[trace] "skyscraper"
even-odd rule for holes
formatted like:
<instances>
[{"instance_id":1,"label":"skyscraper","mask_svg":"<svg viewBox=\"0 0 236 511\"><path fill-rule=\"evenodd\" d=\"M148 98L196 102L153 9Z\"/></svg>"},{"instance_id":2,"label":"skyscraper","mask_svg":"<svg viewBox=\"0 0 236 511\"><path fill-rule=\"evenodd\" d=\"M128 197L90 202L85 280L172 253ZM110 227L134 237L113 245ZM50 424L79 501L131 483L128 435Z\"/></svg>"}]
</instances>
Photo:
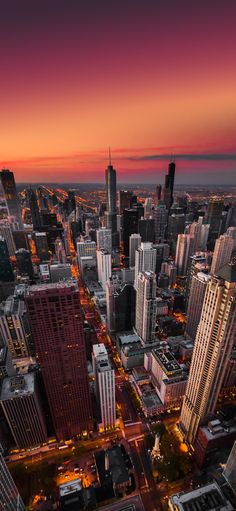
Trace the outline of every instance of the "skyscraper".
<instances>
[{"instance_id":1,"label":"skyscraper","mask_svg":"<svg viewBox=\"0 0 236 511\"><path fill-rule=\"evenodd\" d=\"M145 242L154 242L154 219L150 217L148 218L143 218L139 219L138 224L138 231L141 236L142 241Z\"/></svg>"},{"instance_id":2,"label":"skyscraper","mask_svg":"<svg viewBox=\"0 0 236 511\"><path fill-rule=\"evenodd\" d=\"M4 195L6 200L9 213L9 215L14 217L16 219L19 228L23 228L23 224L21 214L20 206L16 188L14 176L14 173L7 169L3 169L0 173L0 177L2 185L4 191Z\"/></svg>"},{"instance_id":3,"label":"skyscraper","mask_svg":"<svg viewBox=\"0 0 236 511\"><path fill-rule=\"evenodd\" d=\"M186 276L187 274L188 269L190 261L190 256L192 255L193 251L193 244L194 240L190 234L178 234L175 262L177 269L177 274L181 276Z\"/></svg>"},{"instance_id":4,"label":"skyscraper","mask_svg":"<svg viewBox=\"0 0 236 511\"><path fill-rule=\"evenodd\" d=\"M208 237L209 243L209 248L213 249L215 240L219 237L221 225L222 218L223 204L224 206L223 200L215 199L217 198L212 198L209 202L206 220L209 225L209 233Z\"/></svg>"},{"instance_id":5,"label":"skyscraper","mask_svg":"<svg viewBox=\"0 0 236 511\"><path fill-rule=\"evenodd\" d=\"M41 225L41 221L39 208L38 203L36 192L32 189L30 188L28 191L27 196L28 194L28 199L31 215L32 222L34 230L38 230L39 229Z\"/></svg>"},{"instance_id":6,"label":"skyscraper","mask_svg":"<svg viewBox=\"0 0 236 511\"><path fill-rule=\"evenodd\" d=\"M168 169L168 173L165 177L165 186L162 191L162 197L167 209L170 209L173 203L173 191L174 187L175 169L175 163L176 162L172 161L169 164Z\"/></svg>"},{"instance_id":7,"label":"skyscraper","mask_svg":"<svg viewBox=\"0 0 236 511\"><path fill-rule=\"evenodd\" d=\"M141 246L136 250L135 257L135 275L134 286L137 291L138 287L138 277L140 272L148 271L155 272L156 266L156 251L153 247L152 243L141 243Z\"/></svg>"},{"instance_id":8,"label":"skyscraper","mask_svg":"<svg viewBox=\"0 0 236 511\"><path fill-rule=\"evenodd\" d=\"M19 375L4 379L2 385L0 397L1 406L15 442L18 448L31 448L47 442L47 433L43 415L42 407L40 401L38 390L36 383L36 374L33 372L22 375Z\"/></svg>"},{"instance_id":9,"label":"skyscraper","mask_svg":"<svg viewBox=\"0 0 236 511\"><path fill-rule=\"evenodd\" d=\"M12 232L11 224L6 220L1 220L0 223L0 236L2 236L5 240L7 244L8 251L10 256L14 256L16 248L15 245Z\"/></svg>"},{"instance_id":10,"label":"skyscraper","mask_svg":"<svg viewBox=\"0 0 236 511\"><path fill-rule=\"evenodd\" d=\"M236 317L236 260L226 265L218 272L218 276L213 276L207 284L202 310L201 316L196 336L188 381L181 412L180 423L180 427L187 442L194 445L199 425L204 421L214 412L219 394L225 375L231 355L235 339Z\"/></svg>"},{"instance_id":11,"label":"skyscraper","mask_svg":"<svg viewBox=\"0 0 236 511\"><path fill-rule=\"evenodd\" d=\"M163 205L159 204L153 211L154 225L154 233L155 243L163 243L166 238L166 233L168 221L168 212L165 205Z\"/></svg>"},{"instance_id":12,"label":"skyscraper","mask_svg":"<svg viewBox=\"0 0 236 511\"><path fill-rule=\"evenodd\" d=\"M24 249L23 247L15 252L16 260L19 273L22 276L27 276L32 279L34 276L33 263L32 265L31 255L29 251Z\"/></svg>"},{"instance_id":13,"label":"skyscraper","mask_svg":"<svg viewBox=\"0 0 236 511\"><path fill-rule=\"evenodd\" d=\"M136 250L140 247L141 243L141 238L140 234L138 234L134 233L133 235L132 233L129 239L129 264L130 268L134 267L135 265L135 256Z\"/></svg>"},{"instance_id":14,"label":"skyscraper","mask_svg":"<svg viewBox=\"0 0 236 511\"><path fill-rule=\"evenodd\" d=\"M236 441L235 441L228 458L223 472L223 475L234 492L236 493Z\"/></svg>"},{"instance_id":15,"label":"skyscraper","mask_svg":"<svg viewBox=\"0 0 236 511\"><path fill-rule=\"evenodd\" d=\"M103 249L111 253L112 249L112 236L111 229L107 229L106 227L101 227L103 228L99 228L96 232L97 242L97 249L99 250Z\"/></svg>"},{"instance_id":16,"label":"skyscraper","mask_svg":"<svg viewBox=\"0 0 236 511\"><path fill-rule=\"evenodd\" d=\"M146 271L142 273L139 273L138 278L137 292L136 299L136 309L135 328L143 343L144 344L149 344L154 342L155 336L156 314L157 309L156 286L156 274L150 271Z\"/></svg>"},{"instance_id":17,"label":"skyscraper","mask_svg":"<svg viewBox=\"0 0 236 511\"><path fill-rule=\"evenodd\" d=\"M128 190L120 190L118 196L118 202L119 214L122 215L124 210L131 207L131 202L133 194L133 192Z\"/></svg>"},{"instance_id":18,"label":"skyscraper","mask_svg":"<svg viewBox=\"0 0 236 511\"><path fill-rule=\"evenodd\" d=\"M124 252L125 256L129 256L129 239L131 235L131 234L138 233L138 227L139 213L138 209L132 208L134 209L128 208L130 209L125 209L123 215L123 232Z\"/></svg>"},{"instance_id":19,"label":"skyscraper","mask_svg":"<svg viewBox=\"0 0 236 511\"><path fill-rule=\"evenodd\" d=\"M14 275L12 267L10 261L9 257L9 253L6 241L5 240L1 235L0 238L0 281L6 282L10 282L14 281Z\"/></svg>"},{"instance_id":20,"label":"skyscraper","mask_svg":"<svg viewBox=\"0 0 236 511\"><path fill-rule=\"evenodd\" d=\"M198 325L201 317L202 305L204 301L205 292L209 281L211 277L203 272L198 272L197 274L192 276L191 283L189 298L188 303L186 328L185 332L194 340L195 340Z\"/></svg>"},{"instance_id":21,"label":"skyscraper","mask_svg":"<svg viewBox=\"0 0 236 511\"><path fill-rule=\"evenodd\" d=\"M74 280L60 283L31 286L28 290L26 299L37 356L40 364L55 431L58 440L68 439L90 429L92 416L87 373L87 369L84 334L78 285Z\"/></svg>"},{"instance_id":22,"label":"skyscraper","mask_svg":"<svg viewBox=\"0 0 236 511\"><path fill-rule=\"evenodd\" d=\"M105 250L98 250L97 253L97 259L98 275L98 279L104 290L105 292L106 288L106 283L109 279L111 276L111 271L112 273L111 266L111 254L109 253Z\"/></svg>"},{"instance_id":23,"label":"skyscraper","mask_svg":"<svg viewBox=\"0 0 236 511\"><path fill-rule=\"evenodd\" d=\"M8 468L0 451L0 475L1 473L0 482L0 507L1 511L25 511L26 509L15 484Z\"/></svg>"},{"instance_id":24,"label":"skyscraper","mask_svg":"<svg viewBox=\"0 0 236 511\"><path fill-rule=\"evenodd\" d=\"M106 185L107 203L107 227L112 229L113 234L117 231L116 222L116 212L117 214L116 205L116 171L113 167L111 163L111 158L109 154L109 164L105 172Z\"/></svg>"},{"instance_id":25,"label":"skyscraper","mask_svg":"<svg viewBox=\"0 0 236 511\"><path fill-rule=\"evenodd\" d=\"M152 208L153 204L152 197L148 197L145 199L144 208L144 218L146 219L150 218L150 217L152 214Z\"/></svg>"},{"instance_id":26,"label":"skyscraper","mask_svg":"<svg viewBox=\"0 0 236 511\"><path fill-rule=\"evenodd\" d=\"M100 407L101 419L100 428L106 431L115 427L116 417L115 385L115 373L112 367L108 357L107 351L104 344L98 344L93 346L93 366L95 377L95 382L97 398L99 402Z\"/></svg>"},{"instance_id":27,"label":"skyscraper","mask_svg":"<svg viewBox=\"0 0 236 511\"><path fill-rule=\"evenodd\" d=\"M217 276L218 270L219 270L226 264L230 261L234 245L234 241L233 238L227 235L222 235L216 240L215 244L211 268L211 274L216 274Z\"/></svg>"},{"instance_id":28,"label":"skyscraper","mask_svg":"<svg viewBox=\"0 0 236 511\"><path fill-rule=\"evenodd\" d=\"M4 304L0 309L0 331L4 343L8 346L13 358L23 358L29 356L31 353L32 344L31 335L29 327L27 314L24 300L16 296L9 296Z\"/></svg>"}]
</instances>

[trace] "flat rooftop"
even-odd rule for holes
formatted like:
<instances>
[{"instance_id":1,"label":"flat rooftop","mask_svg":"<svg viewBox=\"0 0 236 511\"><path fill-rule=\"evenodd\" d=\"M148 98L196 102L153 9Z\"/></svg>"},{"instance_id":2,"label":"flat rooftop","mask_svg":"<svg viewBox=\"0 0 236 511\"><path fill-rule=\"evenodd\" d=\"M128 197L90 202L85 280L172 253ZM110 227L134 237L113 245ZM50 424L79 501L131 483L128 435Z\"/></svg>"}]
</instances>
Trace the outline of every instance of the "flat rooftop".
<instances>
[{"instance_id":1,"label":"flat rooftop","mask_svg":"<svg viewBox=\"0 0 236 511\"><path fill-rule=\"evenodd\" d=\"M156 359L160 364L162 368L167 375L172 375L173 373L177 373L181 374L182 372L181 368L179 364L172 353L170 352L160 352L156 350L154 350L154 356Z\"/></svg>"},{"instance_id":2,"label":"flat rooftop","mask_svg":"<svg viewBox=\"0 0 236 511\"><path fill-rule=\"evenodd\" d=\"M143 505L140 495L136 495L134 496L126 499L122 499L122 502L115 502L114 504L110 504L107 506L100 508L100 511L145 511Z\"/></svg>"},{"instance_id":3,"label":"flat rooftop","mask_svg":"<svg viewBox=\"0 0 236 511\"><path fill-rule=\"evenodd\" d=\"M187 493L182 494L172 495L169 500L174 507L180 511L211 511L215 510L220 511L233 511L233 508L231 504L225 497L221 491L216 481L205 486L192 491Z\"/></svg>"},{"instance_id":4,"label":"flat rooftop","mask_svg":"<svg viewBox=\"0 0 236 511\"><path fill-rule=\"evenodd\" d=\"M142 394L142 399L143 403L147 409L150 408L150 409L157 406L163 406L163 404L158 396L155 391L147 391Z\"/></svg>"},{"instance_id":5,"label":"flat rooftop","mask_svg":"<svg viewBox=\"0 0 236 511\"><path fill-rule=\"evenodd\" d=\"M59 486L59 489L60 497L64 497L71 494L75 492L81 491L82 489L81 479L76 479L76 480L65 483Z\"/></svg>"},{"instance_id":6,"label":"flat rooftop","mask_svg":"<svg viewBox=\"0 0 236 511\"><path fill-rule=\"evenodd\" d=\"M36 293L40 293L44 294L46 293L51 294L49 293L57 289L71 289L76 290L78 289L78 285L76 280L72 278L62 282L53 283L41 284L34 285L29 287L27 291L27 296L32 296Z\"/></svg>"},{"instance_id":7,"label":"flat rooftop","mask_svg":"<svg viewBox=\"0 0 236 511\"><path fill-rule=\"evenodd\" d=\"M5 401L9 400L13 398L22 397L32 394L34 392L35 384L35 377L34 373L26 373L28 374L14 376L12 377L8 377L3 380L1 392L1 401Z\"/></svg>"}]
</instances>

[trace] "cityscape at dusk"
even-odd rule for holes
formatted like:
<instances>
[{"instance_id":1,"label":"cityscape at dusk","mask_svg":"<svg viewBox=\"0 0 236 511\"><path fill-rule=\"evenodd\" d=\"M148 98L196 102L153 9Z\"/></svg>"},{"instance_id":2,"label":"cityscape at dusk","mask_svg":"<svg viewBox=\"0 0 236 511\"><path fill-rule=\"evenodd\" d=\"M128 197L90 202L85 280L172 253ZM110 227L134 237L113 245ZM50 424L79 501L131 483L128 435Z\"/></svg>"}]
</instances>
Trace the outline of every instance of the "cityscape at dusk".
<instances>
[{"instance_id":1,"label":"cityscape at dusk","mask_svg":"<svg viewBox=\"0 0 236 511\"><path fill-rule=\"evenodd\" d=\"M155 0L81 2L77 0L10 0L1 4L0 27L0 264L0 511L236 511L236 70L236 0L162 2Z\"/></svg>"}]
</instances>

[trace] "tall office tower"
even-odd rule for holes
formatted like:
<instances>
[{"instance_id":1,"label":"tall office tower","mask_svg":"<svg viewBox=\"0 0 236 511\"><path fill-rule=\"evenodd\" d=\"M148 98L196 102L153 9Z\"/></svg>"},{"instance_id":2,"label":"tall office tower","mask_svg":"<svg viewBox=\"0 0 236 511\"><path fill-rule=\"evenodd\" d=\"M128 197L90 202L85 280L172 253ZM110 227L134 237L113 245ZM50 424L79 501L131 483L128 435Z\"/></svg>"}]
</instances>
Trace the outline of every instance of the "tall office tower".
<instances>
[{"instance_id":1,"label":"tall office tower","mask_svg":"<svg viewBox=\"0 0 236 511\"><path fill-rule=\"evenodd\" d=\"M235 441L228 458L223 472L223 475L230 486L234 492L235 494L236 492L236 441Z\"/></svg>"},{"instance_id":2,"label":"tall office tower","mask_svg":"<svg viewBox=\"0 0 236 511\"><path fill-rule=\"evenodd\" d=\"M0 482L0 506L1 511L26 511L26 509L15 484L8 468L0 451L0 475L1 473Z\"/></svg>"},{"instance_id":3,"label":"tall office tower","mask_svg":"<svg viewBox=\"0 0 236 511\"><path fill-rule=\"evenodd\" d=\"M97 260L98 276L98 280L102 286L104 291L106 290L106 283L109 279L110 278L112 273L111 266L111 254L105 250L98 250L97 253Z\"/></svg>"},{"instance_id":4,"label":"tall office tower","mask_svg":"<svg viewBox=\"0 0 236 511\"><path fill-rule=\"evenodd\" d=\"M205 224L201 223L200 243L200 250L204 251L207 250L207 245L208 241L209 231L210 225L209 224Z\"/></svg>"},{"instance_id":5,"label":"tall office tower","mask_svg":"<svg viewBox=\"0 0 236 511\"><path fill-rule=\"evenodd\" d=\"M222 235L216 240L214 249L211 270L211 274L218 274L218 270L219 270L226 264L230 261L233 249L234 242L232 237L226 235Z\"/></svg>"},{"instance_id":6,"label":"tall office tower","mask_svg":"<svg viewBox=\"0 0 236 511\"><path fill-rule=\"evenodd\" d=\"M44 383L53 422L56 435L58 440L71 438L84 431L90 429L92 416L90 396L88 382L85 343L78 285L74 280L55 284L47 284L32 286L28 289L26 298L29 316L37 355L41 368Z\"/></svg>"},{"instance_id":7,"label":"tall office tower","mask_svg":"<svg viewBox=\"0 0 236 511\"><path fill-rule=\"evenodd\" d=\"M129 239L132 233L133 234L138 233L138 227L139 213L138 209L133 208L133 209L129 208L131 209L125 209L123 215L123 233L124 251L124 255L128 257L129 255Z\"/></svg>"},{"instance_id":8,"label":"tall office tower","mask_svg":"<svg viewBox=\"0 0 236 511\"><path fill-rule=\"evenodd\" d=\"M35 231L34 236L36 247L36 251L39 258L41 262L43 262L49 260L48 241L46 232L36 232Z\"/></svg>"},{"instance_id":9,"label":"tall office tower","mask_svg":"<svg viewBox=\"0 0 236 511\"><path fill-rule=\"evenodd\" d=\"M80 262L80 258L83 257L90 256L94 259L96 260L96 242L94 241L87 240L85 241L77 242L77 246L78 260L79 264Z\"/></svg>"},{"instance_id":10,"label":"tall office tower","mask_svg":"<svg viewBox=\"0 0 236 511\"><path fill-rule=\"evenodd\" d=\"M209 272L209 265L207 259L207 253L203 252L197 252L197 253L191 256L190 257L189 267L187 275L186 288L186 304L188 301L193 276L200 272L205 273L205 274Z\"/></svg>"},{"instance_id":11,"label":"tall office tower","mask_svg":"<svg viewBox=\"0 0 236 511\"><path fill-rule=\"evenodd\" d=\"M159 204L153 211L154 225L154 233L155 243L163 243L166 238L166 233L168 221L168 212L165 205L163 205Z\"/></svg>"},{"instance_id":12,"label":"tall office tower","mask_svg":"<svg viewBox=\"0 0 236 511\"><path fill-rule=\"evenodd\" d=\"M28 317L24 301L15 296L10 296L2 306L0 309L0 332L4 342L9 348L13 359L16 358L23 358L29 356L31 349L31 342L32 344L31 334L28 321Z\"/></svg>"},{"instance_id":13,"label":"tall office tower","mask_svg":"<svg viewBox=\"0 0 236 511\"><path fill-rule=\"evenodd\" d=\"M65 247L63 240L59 237L57 237L55 241L55 252L57 259L59 263L64 264L67 262L67 259Z\"/></svg>"},{"instance_id":14,"label":"tall office tower","mask_svg":"<svg viewBox=\"0 0 236 511\"><path fill-rule=\"evenodd\" d=\"M41 226L41 219L40 214L37 197L36 193L33 189L29 188L27 192L29 206L30 208L32 222L34 230L38 230Z\"/></svg>"},{"instance_id":15,"label":"tall office tower","mask_svg":"<svg viewBox=\"0 0 236 511\"><path fill-rule=\"evenodd\" d=\"M160 272L161 268L162 262L168 259L170 252L170 248L169 244L165 243L163 243L155 244L157 243L153 244L153 248L155 249L157 253L156 260L156 266L155 273L157 274Z\"/></svg>"},{"instance_id":16,"label":"tall office tower","mask_svg":"<svg viewBox=\"0 0 236 511\"><path fill-rule=\"evenodd\" d=\"M15 252L16 260L19 273L22 276L28 276L31 280L34 276L34 273L33 266L31 258L31 255L29 251L24 249L23 247Z\"/></svg>"},{"instance_id":17,"label":"tall office tower","mask_svg":"<svg viewBox=\"0 0 236 511\"><path fill-rule=\"evenodd\" d=\"M191 283L190 292L188 301L187 316L187 320L185 333L189 336L194 340L195 340L198 325L199 325L201 315L202 307L207 286L211 278L210 276L202 272L198 272L197 274L192 276Z\"/></svg>"},{"instance_id":18,"label":"tall office tower","mask_svg":"<svg viewBox=\"0 0 236 511\"><path fill-rule=\"evenodd\" d=\"M193 239L190 234L178 234L177 245L175 261L175 264L177 268L177 274L180 276L186 276L189 267L190 259L191 254L192 256L193 250Z\"/></svg>"},{"instance_id":19,"label":"tall office tower","mask_svg":"<svg viewBox=\"0 0 236 511\"><path fill-rule=\"evenodd\" d=\"M144 218L146 219L150 218L151 215L152 217L152 210L153 204L152 197L148 197L145 199L144 208Z\"/></svg>"},{"instance_id":20,"label":"tall office tower","mask_svg":"<svg viewBox=\"0 0 236 511\"><path fill-rule=\"evenodd\" d=\"M171 214L168 219L167 238L171 251L171 253L174 257L176 251L177 243L177 239L179 234L183 234L185 229L185 217L184 213L179 213L181 214Z\"/></svg>"},{"instance_id":21,"label":"tall office tower","mask_svg":"<svg viewBox=\"0 0 236 511\"><path fill-rule=\"evenodd\" d=\"M138 224L138 232L140 235L143 243L144 242L154 242L154 219L150 217L148 218L143 218L139 219Z\"/></svg>"},{"instance_id":22,"label":"tall office tower","mask_svg":"<svg viewBox=\"0 0 236 511\"><path fill-rule=\"evenodd\" d=\"M68 190L68 214L70 214L76 209L76 205L75 192L74 190Z\"/></svg>"},{"instance_id":23,"label":"tall office tower","mask_svg":"<svg viewBox=\"0 0 236 511\"><path fill-rule=\"evenodd\" d=\"M96 232L97 240L97 250L101 250L103 249L110 253L111 253L112 249L112 234L111 229L107 229L106 227L101 227L103 228L99 228Z\"/></svg>"},{"instance_id":24,"label":"tall office tower","mask_svg":"<svg viewBox=\"0 0 236 511\"><path fill-rule=\"evenodd\" d=\"M93 346L93 368L95 375L95 383L97 398L99 402L100 406L101 418L100 429L105 431L111 429L115 427L116 419L116 412L115 389L115 373L113 369L109 360L107 351L104 344L97 344Z\"/></svg>"},{"instance_id":25,"label":"tall office tower","mask_svg":"<svg viewBox=\"0 0 236 511\"><path fill-rule=\"evenodd\" d=\"M235 339L236 319L236 262L234 261L220 269L217 277L213 276L208 282L205 294L200 320L197 331L192 358L186 391L181 412L180 423L180 427L187 442L194 445L199 425L206 420L210 415L214 413L219 393L223 383L234 344Z\"/></svg>"},{"instance_id":26,"label":"tall office tower","mask_svg":"<svg viewBox=\"0 0 236 511\"><path fill-rule=\"evenodd\" d=\"M233 227L228 227L227 232L226 230L226 235L231 237L233 240L233 250L236 250L236 227L232 226Z\"/></svg>"},{"instance_id":27,"label":"tall office tower","mask_svg":"<svg viewBox=\"0 0 236 511\"><path fill-rule=\"evenodd\" d=\"M7 207L9 212L9 215L14 217L16 220L20 229L24 227L23 226L19 201L16 189L15 181L13 172L6 169L3 169L0 173L0 177L4 193L5 198L7 203Z\"/></svg>"},{"instance_id":28,"label":"tall office tower","mask_svg":"<svg viewBox=\"0 0 236 511\"><path fill-rule=\"evenodd\" d=\"M4 378L12 376L15 374L15 370L12 361L11 353L10 352L8 346L4 345L2 340L0 340L0 383ZM1 382L0 385L1 387Z\"/></svg>"},{"instance_id":29,"label":"tall office tower","mask_svg":"<svg viewBox=\"0 0 236 511\"><path fill-rule=\"evenodd\" d=\"M200 250L201 244L201 232L202 224L199 222L193 222L193 223L189 225L185 232L189 234L193 239L193 248L192 246L193 253L194 253Z\"/></svg>"},{"instance_id":30,"label":"tall office tower","mask_svg":"<svg viewBox=\"0 0 236 511\"><path fill-rule=\"evenodd\" d=\"M120 190L118 196L118 210L120 215L122 215L124 210L125 209L129 209L131 206L131 202L133 194L133 192L129 190Z\"/></svg>"},{"instance_id":31,"label":"tall office tower","mask_svg":"<svg viewBox=\"0 0 236 511\"><path fill-rule=\"evenodd\" d=\"M116 171L113 167L111 163L111 159L109 154L109 164L105 172L106 185L107 205L107 212L106 210L107 218L107 227L112 229L112 233L115 233L117 229L116 226L116 215L117 211L116 206Z\"/></svg>"},{"instance_id":32,"label":"tall office tower","mask_svg":"<svg viewBox=\"0 0 236 511\"><path fill-rule=\"evenodd\" d=\"M10 257L15 255L15 250L16 250L12 232L11 225L7 220L1 220L0 223L0 236L1 236L5 239L7 246Z\"/></svg>"},{"instance_id":33,"label":"tall office tower","mask_svg":"<svg viewBox=\"0 0 236 511\"><path fill-rule=\"evenodd\" d=\"M3 412L10 429L15 442L19 449L31 448L47 442L47 433L43 415L42 407L40 401L39 392L36 385L36 374L32 372L26 374L4 379L2 385L0 396L0 401Z\"/></svg>"},{"instance_id":34,"label":"tall office tower","mask_svg":"<svg viewBox=\"0 0 236 511\"><path fill-rule=\"evenodd\" d=\"M136 307L135 328L143 343L144 344L149 344L155 341L155 333L156 317L157 309L156 286L156 274L150 271L146 271L142 273L139 273L138 280L136 300Z\"/></svg>"},{"instance_id":35,"label":"tall office tower","mask_svg":"<svg viewBox=\"0 0 236 511\"><path fill-rule=\"evenodd\" d=\"M141 238L140 234L138 234L134 233L133 235L132 233L129 239L129 264L130 268L133 268L135 265L135 255L136 251L141 245Z\"/></svg>"},{"instance_id":36,"label":"tall office tower","mask_svg":"<svg viewBox=\"0 0 236 511\"><path fill-rule=\"evenodd\" d=\"M118 279L111 278L106 284L106 293L107 315L107 327L110 332L119 332L132 330L135 324L135 315L136 297L136 293L132 284L123 282L124 283L120 283Z\"/></svg>"},{"instance_id":37,"label":"tall office tower","mask_svg":"<svg viewBox=\"0 0 236 511\"><path fill-rule=\"evenodd\" d=\"M13 231L12 234L13 234L13 238L16 250L21 249L19 248L24 248L25 250L29 250L30 246L29 239L26 232L21 230L22 231L18 230L19 231Z\"/></svg>"},{"instance_id":38,"label":"tall office tower","mask_svg":"<svg viewBox=\"0 0 236 511\"><path fill-rule=\"evenodd\" d=\"M156 194L155 203L157 206L160 200L161 200L162 188L161 184L158 184L156 187Z\"/></svg>"},{"instance_id":39,"label":"tall office tower","mask_svg":"<svg viewBox=\"0 0 236 511\"><path fill-rule=\"evenodd\" d=\"M0 237L0 281L5 282L10 282L14 281L14 275L12 267L10 261L9 257L9 253L6 241L1 235Z\"/></svg>"},{"instance_id":40,"label":"tall office tower","mask_svg":"<svg viewBox=\"0 0 236 511\"><path fill-rule=\"evenodd\" d=\"M177 273L177 269L174 262L173 261L170 261L162 263L161 268L161 273L165 273L169 278L169 286L171 287L175 284L176 280Z\"/></svg>"},{"instance_id":41,"label":"tall office tower","mask_svg":"<svg viewBox=\"0 0 236 511\"><path fill-rule=\"evenodd\" d=\"M221 220L223 208L224 205L223 200L212 198L209 202L206 220L210 227L209 228L209 248L212 249L214 248L214 244L215 240L219 237L220 233L221 224Z\"/></svg>"},{"instance_id":42,"label":"tall office tower","mask_svg":"<svg viewBox=\"0 0 236 511\"><path fill-rule=\"evenodd\" d=\"M172 161L169 164L168 169L168 173L165 177L165 186L162 191L162 198L167 208L169 210L173 203L173 191L174 187L175 169L175 163L176 162Z\"/></svg>"},{"instance_id":43,"label":"tall office tower","mask_svg":"<svg viewBox=\"0 0 236 511\"><path fill-rule=\"evenodd\" d=\"M138 287L138 277L140 272L150 271L154 273L155 273L156 265L156 251L153 247L153 243L141 243L141 246L136 250L135 257L135 275L134 286L137 291Z\"/></svg>"}]
</instances>

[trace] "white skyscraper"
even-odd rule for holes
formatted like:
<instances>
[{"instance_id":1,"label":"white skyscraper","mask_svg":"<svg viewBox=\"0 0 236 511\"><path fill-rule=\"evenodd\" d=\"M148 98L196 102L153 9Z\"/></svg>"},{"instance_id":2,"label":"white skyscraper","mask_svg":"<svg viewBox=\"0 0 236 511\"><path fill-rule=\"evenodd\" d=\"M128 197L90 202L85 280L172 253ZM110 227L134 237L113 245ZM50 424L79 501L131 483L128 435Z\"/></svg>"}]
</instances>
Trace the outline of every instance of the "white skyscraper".
<instances>
[{"instance_id":1,"label":"white skyscraper","mask_svg":"<svg viewBox=\"0 0 236 511\"><path fill-rule=\"evenodd\" d=\"M109 279L110 278L112 273L111 266L111 254L109 253L105 250L98 250L97 253L97 260L98 276L98 280L102 286L104 290L105 292L106 290L106 283Z\"/></svg>"},{"instance_id":2,"label":"white skyscraper","mask_svg":"<svg viewBox=\"0 0 236 511\"><path fill-rule=\"evenodd\" d=\"M105 250L110 253L111 253L112 249L112 234L111 229L109 229L105 227L101 227L96 231L97 241L97 250Z\"/></svg>"},{"instance_id":3,"label":"white skyscraper","mask_svg":"<svg viewBox=\"0 0 236 511\"><path fill-rule=\"evenodd\" d=\"M232 237L227 235L222 235L216 240L215 244L211 268L211 273L212 275L216 274L217 275L218 270L219 270L226 264L230 261L233 249L234 243L234 241Z\"/></svg>"},{"instance_id":4,"label":"white skyscraper","mask_svg":"<svg viewBox=\"0 0 236 511\"><path fill-rule=\"evenodd\" d=\"M130 268L133 268L135 265L135 254L136 250L140 247L141 243L141 238L140 234L138 234L134 233L136 234L131 234L131 236L129 238L129 264Z\"/></svg>"},{"instance_id":5,"label":"white skyscraper","mask_svg":"<svg viewBox=\"0 0 236 511\"><path fill-rule=\"evenodd\" d=\"M99 400L101 415L101 421L100 428L104 430L115 428L116 418L115 386L115 374L114 370L111 366L108 356L107 351L104 344L98 344L93 346L93 368L95 375L95 380L97 399Z\"/></svg>"},{"instance_id":6,"label":"white skyscraper","mask_svg":"<svg viewBox=\"0 0 236 511\"><path fill-rule=\"evenodd\" d=\"M234 242L233 249L234 251L236 248L236 227L232 226L230 228L229 226L226 232L226 235L231 236L229 237L233 238Z\"/></svg>"},{"instance_id":7,"label":"white skyscraper","mask_svg":"<svg viewBox=\"0 0 236 511\"><path fill-rule=\"evenodd\" d=\"M188 230L188 234L193 238L193 245L192 249L193 253L194 253L200 250L201 246L201 232L202 226L201 222L194 222L189 226Z\"/></svg>"},{"instance_id":8,"label":"white skyscraper","mask_svg":"<svg viewBox=\"0 0 236 511\"><path fill-rule=\"evenodd\" d=\"M236 321L236 262L229 263L220 270L217 277L213 275L208 283L205 294L200 321L197 330L187 387L181 412L180 423L180 427L187 442L194 444L200 423L206 420L214 412L219 394L233 349L235 339Z\"/></svg>"},{"instance_id":9,"label":"white skyscraper","mask_svg":"<svg viewBox=\"0 0 236 511\"><path fill-rule=\"evenodd\" d=\"M153 244L151 243L145 242L147 243L141 243L141 246L136 250L135 255L135 275L134 286L137 291L138 285L138 276L140 272L150 271L151 272L155 272L156 266L156 249L153 248Z\"/></svg>"},{"instance_id":10,"label":"white skyscraper","mask_svg":"<svg viewBox=\"0 0 236 511\"><path fill-rule=\"evenodd\" d=\"M145 199L144 208L144 218L146 219L150 218L150 217L152 214L152 210L153 202L151 197L149 197Z\"/></svg>"},{"instance_id":11,"label":"white skyscraper","mask_svg":"<svg viewBox=\"0 0 236 511\"><path fill-rule=\"evenodd\" d=\"M194 341L196 335L197 329L201 316L202 306L204 299L206 288L208 283L211 278L210 276L202 272L199 272L191 278L191 285L188 303L187 316L187 320L185 333L191 337Z\"/></svg>"},{"instance_id":12,"label":"white skyscraper","mask_svg":"<svg viewBox=\"0 0 236 511\"><path fill-rule=\"evenodd\" d=\"M150 271L139 272L137 285L136 308L135 327L138 334L141 338L144 344L148 344L154 342L155 336L156 317L157 309L156 286L156 274Z\"/></svg>"},{"instance_id":13,"label":"white skyscraper","mask_svg":"<svg viewBox=\"0 0 236 511\"><path fill-rule=\"evenodd\" d=\"M8 468L0 451L0 507L1 511L25 511L25 507L15 484Z\"/></svg>"},{"instance_id":14,"label":"white skyscraper","mask_svg":"<svg viewBox=\"0 0 236 511\"><path fill-rule=\"evenodd\" d=\"M187 274L188 267L189 263L189 259L193 252L193 239L191 235L189 234L180 234L178 235L177 244L176 255L175 260L175 264L177 268L177 274L181 276L186 276Z\"/></svg>"}]
</instances>

